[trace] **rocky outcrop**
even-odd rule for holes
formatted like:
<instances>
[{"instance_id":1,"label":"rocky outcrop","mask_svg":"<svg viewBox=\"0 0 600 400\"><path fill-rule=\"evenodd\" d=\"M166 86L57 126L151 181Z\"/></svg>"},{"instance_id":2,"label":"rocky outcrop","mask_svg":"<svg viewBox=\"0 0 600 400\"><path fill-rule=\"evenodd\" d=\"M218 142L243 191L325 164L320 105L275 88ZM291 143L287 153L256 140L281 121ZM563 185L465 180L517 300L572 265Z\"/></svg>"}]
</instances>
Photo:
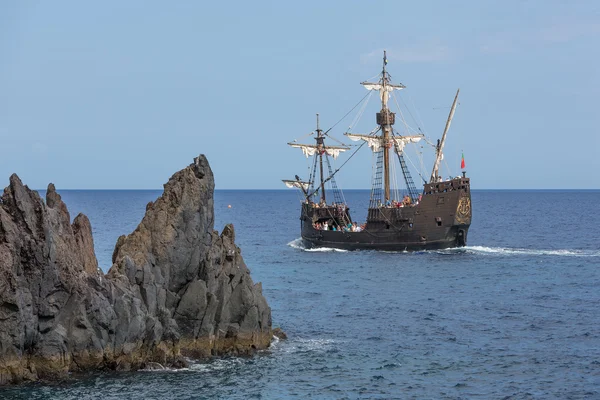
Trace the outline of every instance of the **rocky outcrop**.
<instances>
[{"instance_id":1,"label":"rocky outcrop","mask_svg":"<svg viewBox=\"0 0 600 400\"><path fill-rule=\"evenodd\" d=\"M165 186L163 195L154 202L147 205L145 216L134 232L118 239L113 255L113 264L106 276L99 270L95 256L90 222L85 215L79 214L72 223L66 206L52 184L48 186L45 205L38 193L25 187L16 175L11 176L0 202L0 384L59 376L67 372L100 369L130 370L158 364L176 366L185 363L184 355L195 358L229 354L249 354L256 350L268 347L272 338L270 309L263 295L260 283L254 284L237 246L233 226L228 224L220 235L213 228L213 175L206 158L201 155L189 166L173 175Z\"/></svg>"}]
</instances>

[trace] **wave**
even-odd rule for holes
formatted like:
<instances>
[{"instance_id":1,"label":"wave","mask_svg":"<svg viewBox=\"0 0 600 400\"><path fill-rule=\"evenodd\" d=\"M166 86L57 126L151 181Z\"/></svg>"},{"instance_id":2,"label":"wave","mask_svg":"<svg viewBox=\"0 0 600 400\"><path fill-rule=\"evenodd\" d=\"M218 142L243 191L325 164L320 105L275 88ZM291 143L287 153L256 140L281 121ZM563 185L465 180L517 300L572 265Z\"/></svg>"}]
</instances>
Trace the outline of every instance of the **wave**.
<instances>
[{"instance_id":1,"label":"wave","mask_svg":"<svg viewBox=\"0 0 600 400\"><path fill-rule=\"evenodd\" d=\"M327 339L323 338L319 339L308 339L297 338L290 340L289 338L284 345L280 346L279 350L283 353L325 353L333 349L339 341L331 339Z\"/></svg>"},{"instance_id":2,"label":"wave","mask_svg":"<svg viewBox=\"0 0 600 400\"><path fill-rule=\"evenodd\" d=\"M311 248L307 248L302 238L297 238L287 244L289 246L295 249L296 249L308 252L348 252L348 250L332 248L324 247Z\"/></svg>"},{"instance_id":3,"label":"wave","mask_svg":"<svg viewBox=\"0 0 600 400\"><path fill-rule=\"evenodd\" d=\"M542 249L530 249L518 248L498 247L476 246L468 246L461 248L455 248L437 251L434 252L445 254L461 253L482 254L507 255L513 255L558 256L581 257L600 257L600 250L587 250L565 249L548 250Z\"/></svg>"},{"instance_id":4,"label":"wave","mask_svg":"<svg viewBox=\"0 0 600 400\"><path fill-rule=\"evenodd\" d=\"M208 372L228 370L234 369L238 367L243 364L245 360L236 356L231 358L221 359L216 359L212 361L206 363L200 362L194 363L189 366L189 371L200 372Z\"/></svg>"},{"instance_id":5,"label":"wave","mask_svg":"<svg viewBox=\"0 0 600 400\"><path fill-rule=\"evenodd\" d=\"M160 368L142 369L141 372L160 373L172 373L187 372L191 371L196 372L208 372L230 370L235 368L244 363L245 359L238 357L233 357L229 358L219 358L205 362L188 358L185 359L189 366L182 368L164 367Z\"/></svg>"}]
</instances>

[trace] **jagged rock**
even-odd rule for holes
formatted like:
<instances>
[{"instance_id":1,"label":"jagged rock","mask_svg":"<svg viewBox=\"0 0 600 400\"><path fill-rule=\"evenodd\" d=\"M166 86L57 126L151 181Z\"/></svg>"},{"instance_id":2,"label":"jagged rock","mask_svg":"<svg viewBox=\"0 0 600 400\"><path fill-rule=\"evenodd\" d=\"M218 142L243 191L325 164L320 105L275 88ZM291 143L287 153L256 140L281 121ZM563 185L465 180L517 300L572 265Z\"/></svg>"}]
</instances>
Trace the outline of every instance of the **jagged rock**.
<instances>
[{"instance_id":1,"label":"jagged rock","mask_svg":"<svg viewBox=\"0 0 600 400\"><path fill-rule=\"evenodd\" d=\"M288 338L286 333L279 327L277 327L272 330L273 336L274 336L281 340L285 340Z\"/></svg>"},{"instance_id":2,"label":"jagged rock","mask_svg":"<svg viewBox=\"0 0 600 400\"><path fill-rule=\"evenodd\" d=\"M155 365L179 367L187 365L184 356L197 357L230 354L247 354L269 346L272 335L270 309L263 295L261 284L254 284L235 241L234 227L228 224L220 235L214 230L213 195L214 187L213 174L205 157L201 155L189 166L173 175L165 186L162 196L147 206L145 216L134 232L118 238L113 255L113 264L106 276L99 270L94 252L91 225L85 215L79 214L72 223L66 206L52 184L48 186L45 205L37 192L29 190L14 174L0 201L0 384L59 376L71 371L98 369L131 370Z\"/></svg>"}]
</instances>

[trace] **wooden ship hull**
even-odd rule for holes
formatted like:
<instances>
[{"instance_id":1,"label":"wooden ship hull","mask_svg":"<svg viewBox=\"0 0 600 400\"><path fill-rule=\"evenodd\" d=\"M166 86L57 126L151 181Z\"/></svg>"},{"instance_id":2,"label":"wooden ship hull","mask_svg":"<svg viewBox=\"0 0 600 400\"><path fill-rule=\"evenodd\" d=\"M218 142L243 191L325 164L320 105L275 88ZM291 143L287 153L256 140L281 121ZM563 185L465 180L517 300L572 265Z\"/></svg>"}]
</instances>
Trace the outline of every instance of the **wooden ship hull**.
<instances>
[{"instance_id":1,"label":"wooden ship hull","mask_svg":"<svg viewBox=\"0 0 600 400\"><path fill-rule=\"evenodd\" d=\"M450 181L424 185L422 200L417 205L405 207L387 207L369 208L365 229L360 232L350 232L314 229L317 223L329 222L329 226L335 225L344 226L352 220L349 212L338 207L316 208L311 204L304 203L301 212L301 235L307 247L324 247L351 250L362 249L392 251L413 251L452 248L466 245L468 232L471 220L470 178L457 178Z\"/></svg>"}]
</instances>

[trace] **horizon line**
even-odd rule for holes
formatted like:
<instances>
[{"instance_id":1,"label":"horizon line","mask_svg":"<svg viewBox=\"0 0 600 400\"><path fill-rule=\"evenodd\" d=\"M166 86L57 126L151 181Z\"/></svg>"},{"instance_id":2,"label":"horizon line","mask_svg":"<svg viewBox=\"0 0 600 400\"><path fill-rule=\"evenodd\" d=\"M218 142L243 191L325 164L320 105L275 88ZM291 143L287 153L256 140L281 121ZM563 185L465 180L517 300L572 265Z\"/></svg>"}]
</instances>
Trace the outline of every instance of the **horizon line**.
<instances>
[{"instance_id":1,"label":"horizon line","mask_svg":"<svg viewBox=\"0 0 600 400\"><path fill-rule=\"evenodd\" d=\"M471 191L600 191L600 188L481 188L473 189L472 187ZM62 189L56 188L56 192L65 191L164 191L164 188L86 188L76 188ZM291 191L286 188L273 189L265 188L214 188L215 191ZM372 188L354 188L352 189L345 189L341 191L370 191ZM31 189L37 191L47 191L47 188L43 189Z\"/></svg>"}]
</instances>

